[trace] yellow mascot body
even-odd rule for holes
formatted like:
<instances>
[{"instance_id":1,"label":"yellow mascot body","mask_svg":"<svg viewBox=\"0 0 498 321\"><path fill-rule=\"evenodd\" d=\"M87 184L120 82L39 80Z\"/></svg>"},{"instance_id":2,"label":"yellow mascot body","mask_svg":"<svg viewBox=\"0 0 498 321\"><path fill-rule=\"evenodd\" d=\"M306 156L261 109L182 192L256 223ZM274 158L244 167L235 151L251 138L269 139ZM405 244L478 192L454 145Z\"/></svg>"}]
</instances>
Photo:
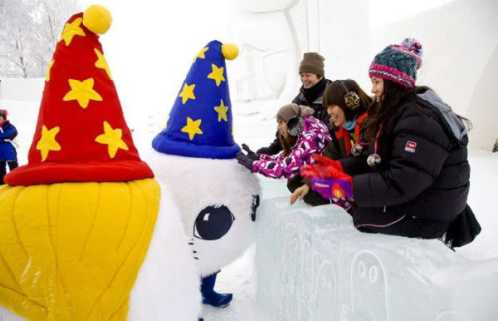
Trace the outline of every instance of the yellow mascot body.
<instances>
[{"instance_id":1,"label":"yellow mascot body","mask_svg":"<svg viewBox=\"0 0 498 321\"><path fill-rule=\"evenodd\" d=\"M128 299L149 244L158 212L159 198L159 186L153 178L123 183L65 183L46 185L7 187L0 189L0 287L0 304L33 321L58 320L76 321L83 320L126 320L128 309Z\"/></svg>"}]
</instances>

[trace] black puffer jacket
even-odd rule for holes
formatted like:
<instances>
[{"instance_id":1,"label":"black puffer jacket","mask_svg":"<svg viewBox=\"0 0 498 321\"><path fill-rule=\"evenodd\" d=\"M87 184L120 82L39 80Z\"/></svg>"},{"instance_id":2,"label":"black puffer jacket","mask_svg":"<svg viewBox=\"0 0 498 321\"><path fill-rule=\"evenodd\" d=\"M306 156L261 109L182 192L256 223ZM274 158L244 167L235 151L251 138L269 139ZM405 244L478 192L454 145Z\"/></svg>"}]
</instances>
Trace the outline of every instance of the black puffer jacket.
<instances>
[{"instance_id":1,"label":"black puffer jacket","mask_svg":"<svg viewBox=\"0 0 498 321\"><path fill-rule=\"evenodd\" d=\"M369 169L364 158L347 159L342 162L345 171L353 176L354 197L357 205L353 212L355 226L363 231L427 238L440 238L446 233L456 247L469 242L479 233L480 228L467 202L469 187L470 168L467 158L467 132L461 119L429 88L419 88L416 93L406 98L389 122L385 124L377 145L382 161L375 170Z\"/></svg>"},{"instance_id":2,"label":"black puffer jacket","mask_svg":"<svg viewBox=\"0 0 498 321\"><path fill-rule=\"evenodd\" d=\"M329 122L329 117L327 113L326 108L323 104L323 95L327 85L331 83L332 81L323 77L315 86L309 89L305 89L302 86L298 95L294 98L292 102L297 104L311 107L314 111L313 116L326 124L330 123Z\"/></svg>"}]
</instances>

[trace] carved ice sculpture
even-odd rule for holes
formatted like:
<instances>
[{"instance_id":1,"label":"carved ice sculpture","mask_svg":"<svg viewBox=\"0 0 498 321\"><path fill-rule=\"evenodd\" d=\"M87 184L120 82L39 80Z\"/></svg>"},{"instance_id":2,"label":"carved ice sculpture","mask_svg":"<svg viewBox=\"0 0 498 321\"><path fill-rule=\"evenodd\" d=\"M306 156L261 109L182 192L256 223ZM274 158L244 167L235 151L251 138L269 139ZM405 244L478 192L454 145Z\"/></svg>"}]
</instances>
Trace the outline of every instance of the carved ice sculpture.
<instances>
[{"instance_id":1,"label":"carved ice sculpture","mask_svg":"<svg viewBox=\"0 0 498 321\"><path fill-rule=\"evenodd\" d=\"M285 97L286 102L295 96L298 85L298 73L297 68L300 50L294 23L290 15L290 11L300 0L259 1L236 0L234 5L236 9L234 13L237 17L231 27L232 35L237 39L241 47L241 58L235 64L234 81L235 97L241 100L249 100ZM263 32L266 37L260 37Z\"/></svg>"},{"instance_id":2,"label":"carved ice sculpture","mask_svg":"<svg viewBox=\"0 0 498 321\"><path fill-rule=\"evenodd\" d=\"M452 251L438 240L423 240L376 234L360 233L353 227L351 217L341 209L331 205L312 208L303 204L289 207L287 197L267 200L261 206L257 223L257 245L256 264L258 279L257 303L269 314L271 320L286 321L319 321L323 320L358 321L457 321L472 320L487 321L498 320L498 259L482 262L472 262Z\"/></svg>"}]
</instances>

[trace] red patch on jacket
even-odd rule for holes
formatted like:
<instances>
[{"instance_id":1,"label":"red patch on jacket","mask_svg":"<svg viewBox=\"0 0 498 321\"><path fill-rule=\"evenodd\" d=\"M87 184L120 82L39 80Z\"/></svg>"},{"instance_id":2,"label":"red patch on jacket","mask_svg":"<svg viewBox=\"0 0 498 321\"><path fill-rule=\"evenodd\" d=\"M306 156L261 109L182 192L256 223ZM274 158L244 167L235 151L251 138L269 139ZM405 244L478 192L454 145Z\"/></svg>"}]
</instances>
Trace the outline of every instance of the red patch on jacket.
<instances>
[{"instance_id":1,"label":"red patch on jacket","mask_svg":"<svg viewBox=\"0 0 498 321\"><path fill-rule=\"evenodd\" d=\"M417 143L415 141L409 140L408 140L405 145L404 151L405 150L406 152L415 153L416 151Z\"/></svg>"}]
</instances>

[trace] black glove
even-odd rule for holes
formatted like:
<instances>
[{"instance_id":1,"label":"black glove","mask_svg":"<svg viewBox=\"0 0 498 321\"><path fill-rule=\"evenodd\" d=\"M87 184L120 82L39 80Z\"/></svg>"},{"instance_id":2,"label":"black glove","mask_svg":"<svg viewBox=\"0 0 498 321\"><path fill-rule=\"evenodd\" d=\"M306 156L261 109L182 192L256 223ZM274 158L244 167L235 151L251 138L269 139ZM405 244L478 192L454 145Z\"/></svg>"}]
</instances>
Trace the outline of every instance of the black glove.
<instances>
[{"instance_id":1,"label":"black glove","mask_svg":"<svg viewBox=\"0 0 498 321\"><path fill-rule=\"evenodd\" d=\"M263 154L270 155L271 155L271 151L269 147L263 147L261 148L260 148L255 152L259 155Z\"/></svg>"},{"instance_id":2,"label":"black glove","mask_svg":"<svg viewBox=\"0 0 498 321\"><path fill-rule=\"evenodd\" d=\"M243 152L239 152L236 156L237 161L242 165L248 169L252 172L252 168L253 162L256 160L251 159L247 154L246 156Z\"/></svg>"},{"instance_id":3,"label":"black glove","mask_svg":"<svg viewBox=\"0 0 498 321\"><path fill-rule=\"evenodd\" d=\"M281 150L282 152L282 147L279 139L279 135L277 131L276 136L276 137L272 143L267 147L263 147L258 149L256 152L259 155L265 154L268 155L273 155L278 154Z\"/></svg>"},{"instance_id":4,"label":"black glove","mask_svg":"<svg viewBox=\"0 0 498 321\"><path fill-rule=\"evenodd\" d=\"M246 151L246 155L251 159L254 161L257 160L259 160L259 155L250 149L249 146L243 143L242 146L241 144L243 150Z\"/></svg>"}]
</instances>

